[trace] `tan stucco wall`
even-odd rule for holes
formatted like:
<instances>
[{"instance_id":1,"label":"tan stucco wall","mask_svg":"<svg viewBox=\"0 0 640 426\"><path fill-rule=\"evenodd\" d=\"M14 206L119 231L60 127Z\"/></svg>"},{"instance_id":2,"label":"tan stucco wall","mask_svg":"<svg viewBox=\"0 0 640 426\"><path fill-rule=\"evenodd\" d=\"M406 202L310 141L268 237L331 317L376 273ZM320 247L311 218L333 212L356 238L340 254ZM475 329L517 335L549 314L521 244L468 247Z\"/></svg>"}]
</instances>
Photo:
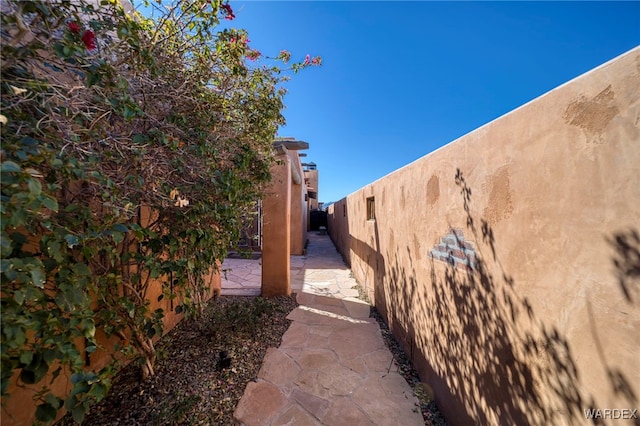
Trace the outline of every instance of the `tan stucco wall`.
<instances>
[{"instance_id":1,"label":"tan stucco wall","mask_svg":"<svg viewBox=\"0 0 640 426\"><path fill-rule=\"evenodd\" d=\"M305 248L307 236L307 222L308 210L307 189L304 180L304 174L298 151L288 151L291 161L292 171L295 170L300 178L299 183L296 183L296 179L292 179L291 194L291 248L290 246L291 255L303 255Z\"/></svg>"},{"instance_id":2,"label":"tan stucco wall","mask_svg":"<svg viewBox=\"0 0 640 426\"><path fill-rule=\"evenodd\" d=\"M433 386L438 404L451 424L587 424L583 409L638 409L640 402L640 48L636 48L354 193L329 208L329 230L334 241L417 368L422 379ZM366 197L374 197L376 221L366 220ZM454 259L472 258L473 270ZM631 420L619 420L614 424L638 424Z\"/></svg>"},{"instance_id":3,"label":"tan stucco wall","mask_svg":"<svg viewBox=\"0 0 640 426\"><path fill-rule=\"evenodd\" d=\"M319 195L319 189L318 187L319 183L319 179L318 170L317 169L313 170L308 170L304 172L305 178L307 182L308 187L312 188L312 189L316 194L316 198L309 198L309 210L313 211L318 209Z\"/></svg>"},{"instance_id":4,"label":"tan stucco wall","mask_svg":"<svg viewBox=\"0 0 640 426\"><path fill-rule=\"evenodd\" d=\"M291 211L291 196L292 178L291 159L284 147L278 156L279 163L272 167L271 171L272 179L262 203L263 224L262 229L263 236L262 257L262 277L261 294L265 297L291 294L290 281Z\"/></svg>"}]
</instances>

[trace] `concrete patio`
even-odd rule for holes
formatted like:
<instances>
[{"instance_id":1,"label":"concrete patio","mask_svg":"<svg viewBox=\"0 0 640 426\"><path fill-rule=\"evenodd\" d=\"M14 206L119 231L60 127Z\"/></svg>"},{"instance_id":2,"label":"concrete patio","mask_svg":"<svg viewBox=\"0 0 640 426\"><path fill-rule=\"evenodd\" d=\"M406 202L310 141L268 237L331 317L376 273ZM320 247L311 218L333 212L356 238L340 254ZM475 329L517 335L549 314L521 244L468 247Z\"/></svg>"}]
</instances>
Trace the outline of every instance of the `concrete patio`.
<instances>
[{"instance_id":1,"label":"concrete patio","mask_svg":"<svg viewBox=\"0 0 640 426\"><path fill-rule=\"evenodd\" d=\"M288 317L293 322L283 337L280 347L269 349L256 381L248 384L235 412L235 417L239 424L248 426L279 425L424 425L419 404L410 387L397 370L391 353L384 344L378 324L369 315L369 305L357 298L356 283L328 236L310 233L307 256L291 256L292 291L297 294L298 307ZM255 295L260 294L261 265L259 260L226 259L222 269L232 269L222 281L222 294L234 294Z\"/></svg>"}]
</instances>

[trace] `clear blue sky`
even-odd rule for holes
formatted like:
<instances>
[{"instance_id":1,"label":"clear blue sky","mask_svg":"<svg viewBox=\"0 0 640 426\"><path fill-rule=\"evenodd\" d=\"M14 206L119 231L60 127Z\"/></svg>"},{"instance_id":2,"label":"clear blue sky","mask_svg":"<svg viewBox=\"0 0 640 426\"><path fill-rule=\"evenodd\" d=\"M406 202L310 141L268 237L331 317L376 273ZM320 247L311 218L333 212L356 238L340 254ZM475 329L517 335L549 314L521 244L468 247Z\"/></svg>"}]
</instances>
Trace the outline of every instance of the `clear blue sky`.
<instances>
[{"instance_id":1,"label":"clear blue sky","mask_svg":"<svg viewBox=\"0 0 640 426\"><path fill-rule=\"evenodd\" d=\"M231 26L248 29L251 47L273 57L282 49L288 49L296 59L303 60L306 54L323 56L323 66L304 70L285 85L289 91L285 98L287 125L280 129L280 136L292 136L311 143L305 160L317 163L319 174L319 200L325 202L336 201L367 184L423 156L498 117L640 44L640 2L445 2L423 1L402 2L388 1L230 1L236 17Z\"/></svg>"},{"instance_id":2,"label":"clear blue sky","mask_svg":"<svg viewBox=\"0 0 640 426\"><path fill-rule=\"evenodd\" d=\"M231 1L236 17L233 26L248 29L252 47L274 57L282 48L291 51L294 58L303 59L306 54L323 56L323 67L302 70L287 85L289 92L285 99L287 125L280 130L280 136L292 136L310 143L307 160L317 163L319 172L319 200L326 202L335 201L371 182L415 160L560 85L640 44L640 2L424 2Z\"/></svg>"}]
</instances>

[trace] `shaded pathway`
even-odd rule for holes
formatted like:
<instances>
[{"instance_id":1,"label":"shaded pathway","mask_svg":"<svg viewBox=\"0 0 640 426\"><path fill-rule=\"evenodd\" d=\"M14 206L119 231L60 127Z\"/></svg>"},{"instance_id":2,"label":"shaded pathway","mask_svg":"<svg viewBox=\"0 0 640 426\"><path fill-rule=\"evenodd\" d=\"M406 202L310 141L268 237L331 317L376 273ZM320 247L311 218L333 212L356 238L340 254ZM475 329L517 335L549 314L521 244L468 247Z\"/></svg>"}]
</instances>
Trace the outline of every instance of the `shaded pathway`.
<instances>
[{"instance_id":1,"label":"shaded pathway","mask_svg":"<svg viewBox=\"0 0 640 426\"><path fill-rule=\"evenodd\" d=\"M377 321L369 317L369 305L357 298L356 284L328 236L311 233L307 256L292 258L292 288L300 305L288 317L293 322L283 337L280 347L269 349L256 381L248 384L235 412L235 417L240 424L249 426L286 425L424 425L419 404L412 391L393 363L392 353L385 347Z\"/></svg>"}]
</instances>

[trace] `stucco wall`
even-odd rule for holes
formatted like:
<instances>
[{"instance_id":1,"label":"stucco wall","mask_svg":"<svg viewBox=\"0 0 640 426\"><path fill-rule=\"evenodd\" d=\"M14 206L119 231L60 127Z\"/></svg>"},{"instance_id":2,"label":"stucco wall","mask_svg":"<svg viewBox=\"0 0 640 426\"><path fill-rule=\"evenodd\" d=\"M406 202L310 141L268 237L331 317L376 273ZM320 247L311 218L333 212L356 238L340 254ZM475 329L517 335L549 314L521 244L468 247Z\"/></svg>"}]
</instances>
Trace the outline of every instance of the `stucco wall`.
<instances>
[{"instance_id":1,"label":"stucco wall","mask_svg":"<svg viewBox=\"0 0 640 426\"><path fill-rule=\"evenodd\" d=\"M315 193L313 197L309 196L309 211L318 210L319 190L319 173L317 169L311 169L313 170L308 170L304 172L306 182L308 187L312 189L311 191Z\"/></svg>"},{"instance_id":2,"label":"stucco wall","mask_svg":"<svg viewBox=\"0 0 640 426\"><path fill-rule=\"evenodd\" d=\"M279 163L273 166L271 170L272 178L262 202L263 225L262 230L263 237L262 254L262 271L261 294L264 297L287 295L291 294L290 281L291 226L292 171L291 157L285 148L281 148L278 154Z\"/></svg>"},{"instance_id":3,"label":"stucco wall","mask_svg":"<svg viewBox=\"0 0 640 426\"><path fill-rule=\"evenodd\" d=\"M306 186L304 182L304 173L298 151L289 151L288 154L291 159L292 175L294 169L297 175L294 179L292 176L291 191L291 222L290 224L291 232L290 255L303 255L305 249L307 237L308 195Z\"/></svg>"},{"instance_id":4,"label":"stucco wall","mask_svg":"<svg viewBox=\"0 0 640 426\"><path fill-rule=\"evenodd\" d=\"M418 369L421 379L433 386L438 404L451 424L586 424L584 409L638 409L640 400L640 48L636 48L354 193L329 208L329 229L332 239ZM374 196L375 220L367 220L367 200ZM637 424L638 420L628 419L615 424Z\"/></svg>"}]
</instances>

